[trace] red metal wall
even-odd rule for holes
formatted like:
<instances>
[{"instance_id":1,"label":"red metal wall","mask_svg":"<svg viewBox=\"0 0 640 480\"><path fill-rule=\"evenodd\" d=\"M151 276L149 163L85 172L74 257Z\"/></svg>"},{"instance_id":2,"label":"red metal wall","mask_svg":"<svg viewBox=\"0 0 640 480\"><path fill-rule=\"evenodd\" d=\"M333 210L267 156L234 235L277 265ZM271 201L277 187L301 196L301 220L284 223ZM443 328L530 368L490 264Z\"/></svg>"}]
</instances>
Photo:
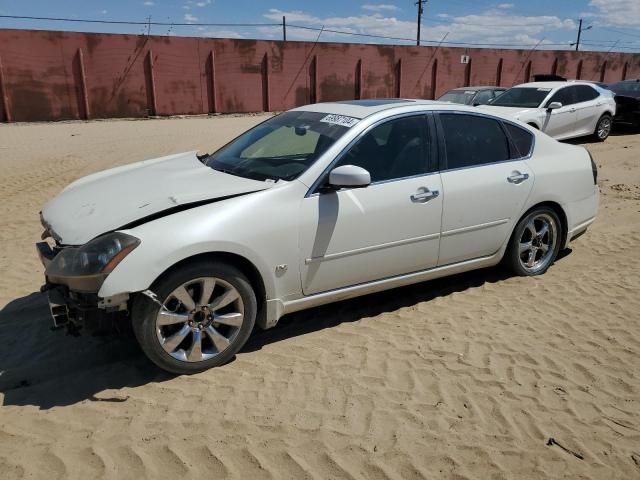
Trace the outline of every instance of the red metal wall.
<instances>
[{"instance_id":1,"label":"red metal wall","mask_svg":"<svg viewBox=\"0 0 640 480\"><path fill-rule=\"evenodd\" d=\"M454 87L483 84L511 85L524 82L536 73L555 73L571 78L611 81L640 77L640 55L615 53L447 48L352 44L265 41L19 30L0 30L0 121L28 121L231 112L277 111L312 102L354 98L393 97L433 98ZM461 54L470 56L470 64L460 64Z\"/></svg>"}]
</instances>

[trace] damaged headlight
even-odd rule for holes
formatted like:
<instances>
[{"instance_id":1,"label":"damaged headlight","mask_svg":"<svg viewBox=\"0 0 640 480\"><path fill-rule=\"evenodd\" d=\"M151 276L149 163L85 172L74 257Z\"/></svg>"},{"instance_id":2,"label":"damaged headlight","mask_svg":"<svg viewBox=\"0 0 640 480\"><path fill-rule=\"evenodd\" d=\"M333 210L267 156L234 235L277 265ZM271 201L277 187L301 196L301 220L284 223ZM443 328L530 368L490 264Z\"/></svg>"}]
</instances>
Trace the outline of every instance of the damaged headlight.
<instances>
[{"instance_id":1,"label":"damaged headlight","mask_svg":"<svg viewBox=\"0 0 640 480\"><path fill-rule=\"evenodd\" d=\"M108 274L134 249L140 244L140 239L121 232L115 232L98 237L79 247L66 247L52 260L45 273L50 283L66 285L73 290L84 292L97 292Z\"/></svg>"}]
</instances>

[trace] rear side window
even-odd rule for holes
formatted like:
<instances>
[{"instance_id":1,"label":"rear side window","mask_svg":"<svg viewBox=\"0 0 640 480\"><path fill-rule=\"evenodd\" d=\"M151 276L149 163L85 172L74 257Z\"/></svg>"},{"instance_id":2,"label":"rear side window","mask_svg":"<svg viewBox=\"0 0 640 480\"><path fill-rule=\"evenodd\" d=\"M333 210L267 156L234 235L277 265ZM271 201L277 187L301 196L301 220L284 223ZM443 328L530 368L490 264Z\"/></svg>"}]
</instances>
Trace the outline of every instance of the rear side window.
<instances>
[{"instance_id":1,"label":"rear side window","mask_svg":"<svg viewBox=\"0 0 640 480\"><path fill-rule=\"evenodd\" d=\"M504 123L504 125L509 134L516 149L516 151L512 153L511 158L521 158L529 155L533 146L534 135L524 129L509 123Z\"/></svg>"},{"instance_id":2,"label":"rear side window","mask_svg":"<svg viewBox=\"0 0 640 480\"><path fill-rule=\"evenodd\" d=\"M583 102L593 100L597 98L599 94L595 89L587 85L576 85L577 98L577 102Z\"/></svg>"},{"instance_id":3,"label":"rear side window","mask_svg":"<svg viewBox=\"0 0 640 480\"><path fill-rule=\"evenodd\" d=\"M508 140L499 122L491 118L475 115L441 113L439 117L443 130L447 160L447 168L451 169L467 167L489 163L503 161L510 159Z\"/></svg>"}]
</instances>

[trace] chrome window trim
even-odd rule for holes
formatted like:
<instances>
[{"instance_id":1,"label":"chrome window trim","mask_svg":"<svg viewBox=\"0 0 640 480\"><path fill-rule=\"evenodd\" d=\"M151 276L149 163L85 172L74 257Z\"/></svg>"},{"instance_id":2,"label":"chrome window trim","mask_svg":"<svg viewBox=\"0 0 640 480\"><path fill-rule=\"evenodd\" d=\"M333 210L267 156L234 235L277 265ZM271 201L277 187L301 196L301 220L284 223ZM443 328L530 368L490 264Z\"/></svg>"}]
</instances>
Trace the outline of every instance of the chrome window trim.
<instances>
[{"instance_id":1,"label":"chrome window trim","mask_svg":"<svg viewBox=\"0 0 640 480\"><path fill-rule=\"evenodd\" d=\"M316 190L321 182L339 160L361 139L373 129L382 124L390 121L405 117L424 117L426 134L430 137L429 140L433 140L430 135L428 121L428 115L432 114L433 110L420 110L392 115L378 120L370 125L347 144L334 158L316 179L306 193L304 199L321 194ZM428 176L439 173L439 169L432 171L410 176L384 180L373 182L365 188L376 185L425 176ZM336 191L352 190L349 188L344 188ZM428 168L432 168L432 164L429 160ZM428 155L432 155L432 150Z\"/></svg>"},{"instance_id":2,"label":"chrome window trim","mask_svg":"<svg viewBox=\"0 0 640 480\"><path fill-rule=\"evenodd\" d=\"M531 158L535 148L536 136L534 134L523 127L510 120L479 112L470 112L458 110L433 110L434 114L437 114L437 119L439 134L442 138L442 143L444 143L444 133L442 130L442 126L439 120L439 115L443 113L451 113L477 116L491 119L497 121L501 126L503 132L510 144L514 143L510 136L502 124L505 122L523 130L533 137L532 145L528 154L520 157L497 161L492 161L478 164L455 168L441 168L439 173L441 173L479 167L496 164L518 161L524 161ZM446 159L446 148L444 154Z\"/></svg>"}]
</instances>

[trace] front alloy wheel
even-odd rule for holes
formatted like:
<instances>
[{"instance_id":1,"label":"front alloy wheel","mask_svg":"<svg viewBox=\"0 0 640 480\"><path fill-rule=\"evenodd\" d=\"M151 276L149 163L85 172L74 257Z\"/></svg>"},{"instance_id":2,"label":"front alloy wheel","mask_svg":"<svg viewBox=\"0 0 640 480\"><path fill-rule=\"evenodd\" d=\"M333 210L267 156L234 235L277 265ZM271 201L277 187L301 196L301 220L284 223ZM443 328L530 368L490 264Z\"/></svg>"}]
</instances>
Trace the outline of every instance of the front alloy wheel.
<instances>
[{"instance_id":1,"label":"front alloy wheel","mask_svg":"<svg viewBox=\"0 0 640 480\"><path fill-rule=\"evenodd\" d=\"M246 277L234 267L228 265L208 264L193 264L173 272L153 287L159 300L154 301L143 295L136 299L132 314L134 331L143 350L152 361L162 368L173 373L186 374L198 372L226 363L244 345L254 325L257 307L255 295Z\"/></svg>"}]
</instances>

